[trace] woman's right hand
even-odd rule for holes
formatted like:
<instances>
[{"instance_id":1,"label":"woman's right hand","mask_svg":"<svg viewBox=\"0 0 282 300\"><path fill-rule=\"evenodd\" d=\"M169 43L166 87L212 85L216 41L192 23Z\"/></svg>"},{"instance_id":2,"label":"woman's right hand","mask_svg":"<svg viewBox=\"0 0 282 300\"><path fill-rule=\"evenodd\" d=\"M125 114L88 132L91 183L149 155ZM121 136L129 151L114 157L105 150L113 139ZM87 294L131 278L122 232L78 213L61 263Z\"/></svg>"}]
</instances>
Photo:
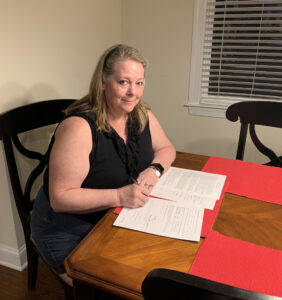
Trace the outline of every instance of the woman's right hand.
<instances>
[{"instance_id":1,"label":"woman's right hand","mask_svg":"<svg viewBox=\"0 0 282 300\"><path fill-rule=\"evenodd\" d=\"M147 202L149 198L149 190L143 186L141 186L137 184L131 184L117 189L117 194L119 206L131 208L135 208L144 206Z\"/></svg>"}]
</instances>

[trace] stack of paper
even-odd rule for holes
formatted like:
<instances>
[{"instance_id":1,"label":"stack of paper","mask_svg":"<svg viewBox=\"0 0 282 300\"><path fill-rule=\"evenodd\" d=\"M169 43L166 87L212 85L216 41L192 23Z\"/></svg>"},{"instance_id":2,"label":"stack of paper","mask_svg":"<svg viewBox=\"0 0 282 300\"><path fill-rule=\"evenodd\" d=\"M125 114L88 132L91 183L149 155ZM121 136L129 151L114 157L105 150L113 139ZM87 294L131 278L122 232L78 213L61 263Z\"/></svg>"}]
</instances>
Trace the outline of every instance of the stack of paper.
<instances>
[{"instance_id":1,"label":"stack of paper","mask_svg":"<svg viewBox=\"0 0 282 300\"><path fill-rule=\"evenodd\" d=\"M160 179L158 183L154 188L151 195L158 197L175 201L184 205L191 205L203 208L213 209L215 203L220 197L221 193L226 177L227 176L221 175L217 175L203 172L171 167L165 175Z\"/></svg>"},{"instance_id":2,"label":"stack of paper","mask_svg":"<svg viewBox=\"0 0 282 300\"><path fill-rule=\"evenodd\" d=\"M113 225L158 235L187 240L199 241L202 227L204 211L204 208L213 209L215 203L220 197L226 178L224 175L212 174L203 172L171 167L158 182L154 188L147 204L143 207L133 209L125 208L124 207Z\"/></svg>"}]
</instances>

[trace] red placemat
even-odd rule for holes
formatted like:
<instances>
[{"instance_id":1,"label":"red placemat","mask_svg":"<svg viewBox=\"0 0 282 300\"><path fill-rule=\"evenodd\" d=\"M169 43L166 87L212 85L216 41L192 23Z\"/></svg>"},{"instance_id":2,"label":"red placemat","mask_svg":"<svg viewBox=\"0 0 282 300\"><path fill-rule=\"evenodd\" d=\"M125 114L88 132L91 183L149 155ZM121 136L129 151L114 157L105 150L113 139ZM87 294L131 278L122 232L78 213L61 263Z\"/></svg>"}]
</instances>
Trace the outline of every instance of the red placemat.
<instances>
[{"instance_id":1,"label":"red placemat","mask_svg":"<svg viewBox=\"0 0 282 300\"><path fill-rule=\"evenodd\" d=\"M282 168L266 166L244 161L215 157L211 157L207 162L202 170L202 171L207 172L225 175L227 175L228 181L228 185L225 191L231 193L255 199L282 205L282 191L281 187L282 179Z\"/></svg>"},{"instance_id":2,"label":"red placemat","mask_svg":"<svg viewBox=\"0 0 282 300\"><path fill-rule=\"evenodd\" d=\"M250 290L256 292L274 296L282 297L282 251L264 247L222 235L215 231L211 231L202 244L189 271L190 274L229 285L244 289Z\"/></svg>"}]
</instances>

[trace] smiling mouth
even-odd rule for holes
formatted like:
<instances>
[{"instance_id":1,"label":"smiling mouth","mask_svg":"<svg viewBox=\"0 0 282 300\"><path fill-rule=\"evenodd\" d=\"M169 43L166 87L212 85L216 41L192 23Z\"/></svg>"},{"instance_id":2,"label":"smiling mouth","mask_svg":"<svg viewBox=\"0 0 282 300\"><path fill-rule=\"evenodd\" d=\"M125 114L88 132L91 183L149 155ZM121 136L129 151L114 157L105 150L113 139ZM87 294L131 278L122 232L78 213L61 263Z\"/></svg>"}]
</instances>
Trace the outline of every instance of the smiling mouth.
<instances>
[{"instance_id":1,"label":"smiling mouth","mask_svg":"<svg viewBox=\"0 0 282 300\"><path fill-rule=\"evenodd\" d=\"M123 99L121 100L127 103L133 103L137 101L135 100L129 100Z\"/></svg>"}]
</instances>

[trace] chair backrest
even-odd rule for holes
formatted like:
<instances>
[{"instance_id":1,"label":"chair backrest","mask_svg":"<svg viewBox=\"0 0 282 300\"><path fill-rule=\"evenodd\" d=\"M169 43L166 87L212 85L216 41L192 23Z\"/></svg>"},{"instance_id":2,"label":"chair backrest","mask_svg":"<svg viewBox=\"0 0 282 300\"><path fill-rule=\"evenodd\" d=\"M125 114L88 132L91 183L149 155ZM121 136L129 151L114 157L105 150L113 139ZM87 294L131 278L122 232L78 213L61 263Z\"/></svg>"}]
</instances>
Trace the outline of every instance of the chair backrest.
<instances>
[{"instance_id":1,"label":"chair backrest","mask_svg":"<svg viewBox=\"0 0 282 300\"><path fill-rule=\"evenodd\" d=\"M202 278L187 273L166 269L154 269L147 275L142 284L142 293L145 300L190 300L226 300L233 299L256 300L267 300L274 299L274 297L237 288Z\"/></svg>"},{"instance_id":2,"label":"chair backrest","mask_svg":"<svg viewBox=\"0 0 282 300\"><path fill-rule=\"evenodd\" d=\"M60 99L58 100L48 100L30 104L15 108L4 113L0 114L0 138L3 142L5 155L12 189L16 204L23 228L26 237L30 235L30 228L29 224L30 220L30 215L33 205L33 201L31 198L31 190L33 185L46 166L49 154L49 149L43 154L36 151L32 151L26 148L21 142L18 136L18 134L50 125L58 123L64 116L63 110L67 108L75 99ZM38 162L37 166L32 170L23 189L20 181L19 170L14 149L16 149L24 156L30 159L37 160Z\"/></svg>"},{"instance_id":3,"label":"chair backrest","mask_svg":"<svg viewBox=\"0 0 282 300\"><path fill-rule=\"evenodd\" d=\"M255 125L261 125L273 127L282 128L282 102L264 101L243 101L245 102L240 102L230 105L226 111L226 118L231 121L235 122L240 118L241 125L238 146L237 150L236 159L243 160L248 128L250 133L251 138L254 144L259 151L269 158L270 161L264 164L275 166L282 167L282 157L277 156L274 151L264 145L259 139L256 133L255 129Z\"/></svg>"}]
</instances>

